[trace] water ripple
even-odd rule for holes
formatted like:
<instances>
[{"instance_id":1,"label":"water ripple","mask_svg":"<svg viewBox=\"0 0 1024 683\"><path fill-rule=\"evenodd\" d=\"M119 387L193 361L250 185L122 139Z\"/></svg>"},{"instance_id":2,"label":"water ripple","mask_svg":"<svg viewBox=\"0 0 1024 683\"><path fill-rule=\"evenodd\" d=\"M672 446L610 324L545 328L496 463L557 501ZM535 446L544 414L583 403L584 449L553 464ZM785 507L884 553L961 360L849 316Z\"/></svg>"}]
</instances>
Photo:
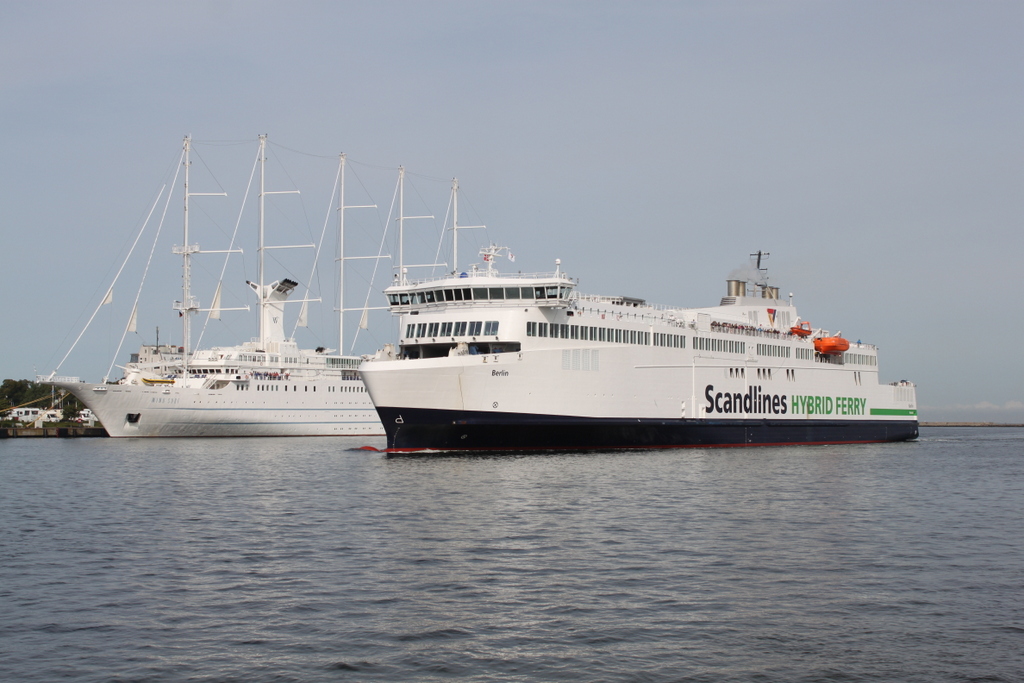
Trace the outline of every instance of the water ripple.
<instances>
[{"instance_id":1,"label":"water ripple","mask_svg":"<svg viewBox=\"0 0 1024 683\"><path fill-rule=\"evenodd\" d=\"M747 681L854 682L1020 681L1024 665L1021 567L1024 563L1024 461L1019 457L1024 429L924 429L920 442L863 446L457 457L387 457L346 439L122 440L6 440L0 444L0 680L23 681Z\"/></svg>"}]
</instances>

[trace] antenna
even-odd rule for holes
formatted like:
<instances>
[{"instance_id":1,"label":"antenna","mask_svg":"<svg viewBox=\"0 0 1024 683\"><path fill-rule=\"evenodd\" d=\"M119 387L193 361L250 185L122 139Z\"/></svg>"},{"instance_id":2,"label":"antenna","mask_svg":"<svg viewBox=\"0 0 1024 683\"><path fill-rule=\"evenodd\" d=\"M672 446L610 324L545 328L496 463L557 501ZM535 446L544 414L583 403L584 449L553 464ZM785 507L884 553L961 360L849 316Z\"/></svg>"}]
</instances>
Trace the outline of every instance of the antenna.
<instances>
[{"instance_id":1,"label":"antenna","mask_svg":"<svg viewBox=\"0 0 1024 683\"><path fill-rule=\"evenodd\" d=\"M750 258L756 258L756 268L758 272L762 277L762 281L755 284L763 285L767 285L767 268L762 268L761 265L762 259L767 259L770 255L770 253L759 250L758 252L750 254Z\"/></svg>"}]
</instances>

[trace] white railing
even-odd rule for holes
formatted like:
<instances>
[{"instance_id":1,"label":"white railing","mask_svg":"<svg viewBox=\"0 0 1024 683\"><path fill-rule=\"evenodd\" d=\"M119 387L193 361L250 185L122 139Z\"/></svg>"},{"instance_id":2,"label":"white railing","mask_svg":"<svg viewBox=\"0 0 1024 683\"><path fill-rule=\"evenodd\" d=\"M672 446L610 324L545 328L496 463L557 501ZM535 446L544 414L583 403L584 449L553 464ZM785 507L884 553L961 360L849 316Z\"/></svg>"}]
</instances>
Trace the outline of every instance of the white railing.
<instances>
[{"instance_id":1,"label":"white railing","mask_svg":"<svg viewBox=\"0 0 1024 683\"><path fill-rule=\"evenodd\" d=\"M79 377L48 375L36 375L36 382L53 382L76 383L84 383Z\"/></svg>"},{"instance_id":2,"label":"white railing","mask_svg":"<svg viewBox=\"0 0 1024 683\"><path fill-rule=\"evenodd\" d=\"M389 286L413 287L446 281L471 280L478 277L523 280L530 279L551 281L556 280L560 282L574 282L564 273L504 273L496 270L490 271L481 270L473 272L466 271L466 278L459 275L447 274L442 276L416 280L408 279L403 283L396 282Z\"/></svg>"}]
</instances>

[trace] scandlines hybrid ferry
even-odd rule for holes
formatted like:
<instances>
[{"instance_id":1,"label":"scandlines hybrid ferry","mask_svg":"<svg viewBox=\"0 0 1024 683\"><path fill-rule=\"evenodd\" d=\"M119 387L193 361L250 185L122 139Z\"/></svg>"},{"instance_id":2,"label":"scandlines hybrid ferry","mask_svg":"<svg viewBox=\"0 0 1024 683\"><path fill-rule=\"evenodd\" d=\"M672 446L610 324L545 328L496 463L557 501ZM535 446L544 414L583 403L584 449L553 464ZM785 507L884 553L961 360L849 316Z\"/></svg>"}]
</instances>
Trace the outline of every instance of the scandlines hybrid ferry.
<instances>
[{"instance_id":1,"label":"scandlines hybrid ferry","mask_svg":"<svg viewBox=\"0 0 1024 683\"><path fill-rule=\"evenodd\" d=\"M482 250L483 264L439 279L410 282L403 273L386 292L392 313L400 317L400 340L364 360L359 370L384 426L390 451L602 449L861 443L909 440L919 436L915 384L905 381L880 383L878 349L813 326L763 277L727 281L727 294L716 307L694 308L655 305L638 298L584 294L559 266L550 274L502 274L493 266L508 249L492 246ZM759 252L756 273L763 274Z\"/></svg>"}]
</instances>

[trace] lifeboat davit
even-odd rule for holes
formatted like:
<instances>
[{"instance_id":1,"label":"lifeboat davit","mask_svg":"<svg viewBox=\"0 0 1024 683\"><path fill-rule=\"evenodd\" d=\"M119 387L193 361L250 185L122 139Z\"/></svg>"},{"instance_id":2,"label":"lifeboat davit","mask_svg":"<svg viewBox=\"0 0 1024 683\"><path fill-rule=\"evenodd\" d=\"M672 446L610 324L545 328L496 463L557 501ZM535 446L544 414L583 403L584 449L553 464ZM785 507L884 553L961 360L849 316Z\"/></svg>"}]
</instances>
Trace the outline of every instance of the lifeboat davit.
<instances>
[{"instance_id":1,"label":"lifeboat davit","mask_svg":"<svg viewBox=\"0 0 1024 683\"><path fill-rule=\"evenodd\" d=\"M790 330L793 334L801 337L805 337L810 336L812 332L810 324L808 321L803 321L797 325L790 328Z\"/></svg>"},{"instance_id":2,"label":"lifeboat davit","mask_svg":"<svg viewBox=\"0 0 1024 683\"><path fill-rule=\"evenodd\" d=\"M848 350L850 345L847 339L840 337L826 337L814 339L815 350L821 354L832 355L838 355Z\"/></svg>"}]
</instances>

